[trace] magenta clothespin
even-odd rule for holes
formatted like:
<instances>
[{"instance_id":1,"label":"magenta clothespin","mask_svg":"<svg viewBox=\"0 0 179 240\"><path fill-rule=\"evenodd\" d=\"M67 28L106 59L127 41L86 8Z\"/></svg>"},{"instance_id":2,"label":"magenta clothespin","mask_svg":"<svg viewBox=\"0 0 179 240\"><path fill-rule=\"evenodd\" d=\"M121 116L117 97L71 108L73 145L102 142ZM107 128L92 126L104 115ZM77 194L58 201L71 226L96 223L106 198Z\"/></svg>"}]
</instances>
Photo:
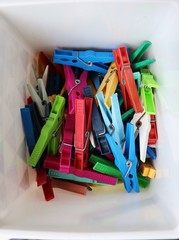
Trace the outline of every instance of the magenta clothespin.
<instances>
[{"instance_id":1,"label":"magenta clothespin","mask_svg":"<svg viewBox=\"0 0 179 240\"><path fill-rule=\"evenodd\" d=\"M59 168L58 170L65 173L69 173L69 170L71 162L71 157L73 145L74 137L75 122L75 118L74 114L71 114L71 115L67 113L66 118L66 120L63 134L63 138L60 150L60 163Z\"/></svg>"},{"instance_id":2,"label":"magenta clothespin","mask_svg":"<svg viewBox=\"0 0 179 240\"><path fill-rule=\"evenodd\" d=\"M65 87L68 93L68 108L69 114L74 114L75 112L75 99L80 99L84 98L83 88L87 85L87 76L88 72L86 71L82 71L81 75L78 80L77 78L76 78L72 69L70 66L65 65L63 66L66 80L65 85Z\"/></svg>"}]
</instances>

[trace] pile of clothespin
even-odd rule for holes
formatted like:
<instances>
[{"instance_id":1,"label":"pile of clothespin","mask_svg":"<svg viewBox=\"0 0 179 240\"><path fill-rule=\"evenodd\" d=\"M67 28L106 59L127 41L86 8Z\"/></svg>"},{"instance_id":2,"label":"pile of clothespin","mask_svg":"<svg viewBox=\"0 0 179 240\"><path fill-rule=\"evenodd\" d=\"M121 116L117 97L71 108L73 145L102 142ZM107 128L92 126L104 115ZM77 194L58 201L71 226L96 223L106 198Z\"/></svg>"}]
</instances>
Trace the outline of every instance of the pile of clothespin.
<instances>
[{"instance_id":1,"label":"pile of clothespin","mask_svg":"<svg viewBox=\"0 0 179 240\"><path fill-rule=\"evenodd\" d=\"M155 117L156 113L154 97L154 92L158 85L148 67L156 59L143 59L144 54L152 43L146 40L133 52L125 46L107 52L87 50L83 51L54 49L53 62L41 51L38 56L38 78L35 71L32 67L33 84L28 82L27 87L29 94L25 108L21 109L22 120L29 153L28 164L33 167L37 174L37 186L42 186L46 201L54 198L53 188L59 188L86 195L87 190L92 190L94 185L115 185L123 182L126 192L140 192L139 186L145 188L149 186L150 180L156 176L156 170L153 163L156 158L156 143L158 138Z\"/></svg>"}]
</instances>

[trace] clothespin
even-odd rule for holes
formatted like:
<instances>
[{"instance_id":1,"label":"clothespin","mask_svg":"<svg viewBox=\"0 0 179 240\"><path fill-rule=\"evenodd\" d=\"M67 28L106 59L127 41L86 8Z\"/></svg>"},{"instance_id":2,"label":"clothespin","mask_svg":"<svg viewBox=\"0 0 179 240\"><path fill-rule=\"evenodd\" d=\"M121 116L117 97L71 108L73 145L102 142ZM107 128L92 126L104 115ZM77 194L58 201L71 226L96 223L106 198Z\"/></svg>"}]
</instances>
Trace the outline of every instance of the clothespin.
<instances>
[{"instance_id":1,"label":"clothespin","mask_svg":"<svg viewBox=\"0 0 179 240\"><path fill-rule=\"evenodd\" d=\"M155 150L148 146L147 145L147 149L146 152L147 150L147 155L153 160L157 159L156 158L156 154ZM136 152L138 152L140 154L139 139L139 137L137 137L136 140Z\"/></svg>"},{"instance_id":2,"label":"clothespin","mask_svg":"<svg viewBox=\"0 0 179 240\"><path fill-rule=\"evenodd\" d=\"M134 72L133 74L135 82L137 83L137 89L140 96L141 79L141 75L140 72Z\"/></svg>"},{"instance_id":3,"label":"clothespin","mask_svg":"<svg viewBox=\"0 0 179 240\"><path fill-rule=\"evenodd\" d=\"M30 94L33 100L36 104L40 114L42 118L49 117L46 114L46 112L47 106L49 102L46 91L44 84L44 76L46 76L45 72L44 75L42 78L37 79L38 89L39 94L38 92L37 94L37 92L31 84L27 84L27 87ZM46 73L46 70L45 71Z\"/></svg>"},{"instance_id":4,"label":"clothespin","mask_svg":"<svg viewBox=\"0 0 179 240\"><path fill-rule=\"evenodd\" d=\"M90 179L88 178L75 176L74 174L64 173L57 171L58 170L49 169L48 174L49 177L54 178L68 180L78 182L84 183L95 184L104 184L104 183L96 181L97 180Z\"/></svg>"},{"instance_id":5,"label":"clothespin","mask_svg":"<svg viewBox=\"0 0 179 240\"><path fill-rule=\"evenodd\" d=\"M119 170L115 165L114 163L110 161L99 156L97 156L93 154L92 153L89 159L89 163L90 161L93 165L94 164L93 170L109 175L118 178L120 180L122 180L122 176L120 171ZM140 187L145 188L150 184L150 180L144 177L139 173L137 173L137 176L139 184Z\"/></svg>"},{"instance_id":6,"label":"clothespin","mask_svg":"<svg viewBox=\"0 0 179 240\"><path fill-rule=\"evenodd\" d=\"M139 69L145 67L154 62L155 62L155 59L149 59L141 61L140 61L142 57L147 50L151 45L152 43L149 41L144 41L133 53L130 57L130 59L133 71L134 70Z\"/></svg>"},{"instance_id":7,"label":"clothespin","mask_svg":"<svg viewBox=\"0 0 179 240\"><path fill-rule=\"evenodd\" d=\"M36 143L34 130L33 123L31 116L31 114L29 108L22 108L20 110L21 112L21 116L24 129L26 139L29 152L29 154L31 154L34 148Z\"/></svg>"},{"instance_id":8,"label":"clothespin","mask_svg":"<svg viewBox=\"0 0 179 240\"><path fill-rule=\"evenodd\" d=\"M119 80L118 81L117 68L115 62L112 62L108 70L108 71L105 76L98 89L97 93L103 91L104 97L105 95L104 102L105 105L109 110L111 106L111 99L110 97L115 93Z\"/></svg>"},{"instance_id":9,"label":"clothespin","mask_svg":"<svg viewBox=\"0 0 179 240\"><path fill-rule=\"evenodd\" d=\"M115 142L113 138L108 134L106 134L107 139L109 143L111 150L113 153L115 160L115 164L121 173L122 175L122 179L124 183L125 188L127 192L131 192L133 188L134 192L140 192L139 188L137 176L137 170L138 160L136 156L135 149L134 128L133 124L127 123L126 130L126 142L124 155L119 147Z\"/></svg>"},{"instance_id":10,"label":"clothespin","mask_svg":"<svg viewBox=\"0 0 179 240\"><path fill-rule=\"evenodd\" d=\"M115 185L117 181L117 178L96 172L89 168L85 169L86 170L77 169L71 166L69 170L69 174L72 174L81 178L86 178L94 180L98 182L105 183L103 184ZM46 157L47 161L47 165L44 161L44 167L47 168L45 167L52 169L57 170L59 165L58 166L59 158L58 156L49 156L49 155Z\"/></svg>"},{"instance_id":11,"label":"clothespin","mask_svg":"<svg viewBox=\"0 0 179 240\"><path fill-rule=\"evenodd\" d=\"M62 65L54 65L43 52L41 52L39 53L38 62L38 66L39 70L46 68L48 65L48 75L47 79L46 84L44 83L46 87L47 95L50 96L54 94L59 94L64 84L65 80L63 69Z\"/></svg>"},{"instance_id":12,"label":"clothespin","mask_svg":"<svg viewBox=\"0 0 179 240\"><path fill-rule=\"evenodd\" d=\"M99 144L101 154L104 155L110 153L110 149L105 135L106 132L105 127L103 123L100 115L95 101L93 101L92 121L92 127L95 134L95 136L97 140L98 146ZM84 91L85 97L94 98L92 90L90 86L88 86L84 88Z\"/></svg>"},{"instance_id":13,"label":"clothespin","mask_svg":"<svg viewBox=\"0 0 179 240\"><path fill-rule=\"evenodd\" d=\"M135 113L131 122L134 126L135 138L139 135L140 154L140 160L143 162L145 162L146 158L147 148L148 139L151 126L150 123L150 116L144 112L142 113Z\"/></svg>"},{"instance_id":14,"label":"clothespin","mask_svg":"<svg viewBox=\"0 0 179 240\"><path fill-rule=\"evenodd\" d=\"M157 88L158 86L158 85L154 79L153 76L148 69L142 69L141 72L142 78L141 91L141 95L144 105L145 112L148 114L152 114L155 115L156 113L154 101L153 95L152 88Z\"/></svg>"},{"instance_id":15,"label":"clothespin","mask_svg":"<svg viewBox=\"0 0 179 240\"><path fill-rule=\"evenodd\" d=\"M68 181L57 179L52 179L52 184L53 188L58 188L68 191L80 194L82 195L86 195L87 193L88 187L80 184L78 183L76 183Z\"/></svg>"},{"instance_id":16,"label":"clothespin","mask_svg":"<svg viewBox=\"0 0 179 240\"><path fill-rule=\"evenodd\" d=\"M124 123L127 119L132 117L134 113L134 109L132 108L130 109L124 113L122 115L122 120Z\"/></svg>"},{"instance_id":17,"label":"clothespin","mask_svg":"<svg viewBox=\"0 0 179 240\"><path fill-rule=\"evenodd\" d=\"M91 50L83 51L63 50L59 49L55 49L54 52L54 63L58 63L71 66L78 67L88 71L94 71L102 73L106 74L105 73L107 72L108 66L105 64L114 61L114 58L112 52L96 52Z\"/></svg>"},{"instance_id":18,"label":"clothespin","mask_svg":"<svg viewBox=\"0 0 179 240\"><path fill-rule=\"evenodd\" d=\"M37 168L36 171L36 178L37 186L41 186L47 183L46 169L42 167L41 168Z\"/></svg>"},{"instance_id":19,"label":"clothespin","mask_svg":"<svg viewBox=\"0 0 179 240\"><path fill-rule=\"evenodd\" d=\"M35 103L31 103L33 104L29 104L25 105L25 108L28 108L30 111L31 116L33 124L34 130L35 140L37 141L38 138L40 134L42 126L42 124L40 120L39 111L38 113L37 107Z\"/></svg>"},{"instance_id":20,"label":"clothespin","mask_svg":"<svg viewBox=\"0 0 179 240\"><path fill-rule=\"evenodd\" d=\"M151 115L151 122L150 120L151 124L151 129L149 133L149 137L148 142L149 145L153 145L156 144L156 143L158 139L158 137L157 128L155 115Z\"/></svg>"},{"instance_id":21,"label":"clothespin","mask_svg":"<svg viewBox=\"0 0 179 240\"><path fill-rule=\"evenodd\" d=\"M51 179L47 177L47 181L44 185L43 183L42 187L44 195L46 201L50 201L50 200L54 199L54 194L52 186L52 179Z\"/></svg>"},{"instance_id":22,"label":"clothespin","mask_svg":"<svg viewBox=\"0 0 179 240\"><path fill-rule=\"evenodd\" d=\"M95 87L96 91L98 90L102 81L103 77L103 75L102 74L98 72L90 71L89 73L89 77L93 83Z\"/></svg>"},{"instance_id":23,"label":"clothespin","mask_svg":"<svg viewBox=\"0 0 179 240\"><path fill-rule=\"evenodd\" d=\"M60 164L58 170L60 170L62 172L68 173L70 168L71 163L71 159L72 151L74 144L74 138L75 122L75 118L74 114L71 114L67 113L66 118L62 141L60 151Z\"/></svg>"},{"instance_id":24,"label":"clothespin","mask_svg":"<svg viewBox=\"0 0 179 240\"><path fill-rule=\"evenodd\" d=\"M59 96L57 96L54 104L51 111L48 119L43 127L39 138L32 153L28 162L30 166L36 166L36 165L44 151L48 144L54 144L53 136L57 136L56 135L59 130L58 128L61 126L61 123L63 116L65 104L65 100L63 97Z\"/></svg>"},{"instance_id":25,"label":"clothespin","mask_svg":"<svg viewBox=\"0 0 179 240\"><path fill-rule=\"evenodd\" d=\"M109 109L108 110L104 104L104 97L103 92L100 92L96 94L96 97L98 101L99 106L107 131L114 139L117 144L122 148L125 140L124 128L121 115L118 99L118 94L116 93L111 96L111 112Z\"/></svg>"},{"instance_id":26,"label":"clothespin","mask_svg":"<svg viewBox=\"0 0 179 240\"><path fill-rule=\"evenodd\" d=\"M155 178L156 174L156 170L152 164L148 162L144 163L141 162L139 166L138 170L141 174L142 176L147 177L152 179Z\"/></svg>"},{"instance_id":27,"label":"clothespin","mask_svg":"<svg viewBox=\"0 0 179 240\"><path fill-rule=\"evenodd\" d=\"M74 137L75 149L75 153L74 164L75 168L79 169L83 169L87 167L88 162L89 146L89 139L91 128L92 109L93 103L93 99L91 98L87 98L83 99L76 99L75 106L75 133Z\"/></svg>"},{"instance_id":28,"label":"clothespin","mask_svg":"<svg viewBox=\"0 0 179 240\"><path fill-rule=\"evenodd\" d=\"M133 107L136 113L144 111L143 110L143 108L141 104L139 95L137 89L134 79L131 67L130 68L130 63L126 47L119 47L118 49L114 50L113 49L113 54L114 54L116 66L118 71L118 75L124 101L124 106L126 111L127 110Z\"/></svg>"},{"instance_id":29,"label":"clothespin","mask_svg":"<svg viewBox=\"0 0 179 240\"><path fill-rule=\"evenodd\" d=\"M83 88L87 85L87 76L88 72L87 71L83 71L79 79L76 78L71 67L66 65L64 65L64 71L66 79L65 86L65 87L68 92L68 108L69 114L74 114L75 112L75 99L80 99L84 98Z\"/></svg>"}]
</instances>

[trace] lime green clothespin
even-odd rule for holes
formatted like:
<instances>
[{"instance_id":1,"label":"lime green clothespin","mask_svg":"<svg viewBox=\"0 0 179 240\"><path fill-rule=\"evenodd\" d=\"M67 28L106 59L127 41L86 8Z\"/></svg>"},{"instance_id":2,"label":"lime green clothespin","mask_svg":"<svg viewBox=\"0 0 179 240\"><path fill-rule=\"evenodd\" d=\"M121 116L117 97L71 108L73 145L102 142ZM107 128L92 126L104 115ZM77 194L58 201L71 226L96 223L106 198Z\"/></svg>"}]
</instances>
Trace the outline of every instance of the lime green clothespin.
<instances>
[{"instance_id":1,"label":"lime green clothespin","mask_svg":"<svg viewBox=\"0 0 179 240\"><path fill-rule=\"evenodd\" d=\"M53 142L57 141L53 139L53 134L57 134L56 133L58 130L58 128L61 124L62 119L64 114L65 100L65 98L60 96L56 96L56 98L48 119L42 129L41 132L40 136L28 161L28 164L31 166L35 167L44 151L48 144L49 144L49 149L52 149L52 152L55 144L57 144Z\"/></svg>"},{"instance_id":2,"label":"lime green clothespin","mask_svg":"<svg viewBox=\"0 0 179 240\"><path fill-rule=\"evenodd\" d=\"M149 59L141 61L140 60L144 54L151 45L152 43L149 41L144 41L132 54L130 57L131 66L133 70L139 69L145 67L154 62L155 62L155 59Z\"/></svg>"},{"instance_id":3,"label":"lime green clothespin","mask_svg":"<svg viewBox=\"0 0 179 240\"><path fill-rule=\"evenodd\" d=\"M120 180L122 180L122 176L118 168L117 169L113 162L111 162L108 160L101 157L97 156L93 154L92 153L89 159L89 163L90 161L93 165L94 164L93 170L109 175L118 178ZM139 173L137 173L139 184L142 188L145 188L149 186L150 182L150 180L144 177Z\"/></svg>"},{"instance_id":4,"label":"lime green clothespin","mask_svg":"<svg viewBox=\"0 0 179 240\"><path fill-rule=\"evenodd\" d=\"M141 94L142 100L144 104L144 108L146 113L149 114L155 115L156 113L156 111L154 101L153 95L152 88L157 88L158 86L157 82L154 80L153 76L148 69L141 69L142 81L141 90Z\"/></svg>"}]
</instances>

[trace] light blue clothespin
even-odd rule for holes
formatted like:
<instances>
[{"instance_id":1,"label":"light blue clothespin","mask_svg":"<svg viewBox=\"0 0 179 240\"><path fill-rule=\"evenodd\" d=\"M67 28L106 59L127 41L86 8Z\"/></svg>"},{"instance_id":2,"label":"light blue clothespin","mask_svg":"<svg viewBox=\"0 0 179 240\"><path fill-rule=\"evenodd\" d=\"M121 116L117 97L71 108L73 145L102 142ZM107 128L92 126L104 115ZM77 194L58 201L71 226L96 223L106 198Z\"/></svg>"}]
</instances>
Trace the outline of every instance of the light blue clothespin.
<instances>
[{"instance_id":1,"label":"light blue clothespin","mask_svg":"<svg viewBox=\"0 0 179 240\"><path fill-rule=\"evenodd\" d=\"M102 91L97 94L96 95L97 101L98 99L99 106L107 131L114 139L117 144L122 148L125 140L124 128L120 110L118 98L118 94L116 93L111 96L111 112L109 109L108 110L104 104L104 96Z\"/></svg>"},{"instance_id":2,"label":"light blue clothespin","mask_svg":"<svg viewBox=\"0 0 179 240\"><path fill-rule=\"evenodd\" d=\"M94 71L99 72L104 74L107 72L108 68L109 67L105 64L114 61L114 57L112 53L112 51L108 52L98 52L90 50L84 51L63 50L59 49L55 49L54 52L54 60L53 58L54 63L62 64L72 66L81 68L88 71Z\"/></svg>"},{"instance_id":3,"label":"light blue clothespin","mask_svg":"<svg viewBox=\"0 0 179 240\"><path fill-rule=\"evenodd\" d=\"M139 95L140 93L141 79L141 75L140 72L135 72L133 73L134 79L137 83L137 88Z\"/></svg>"},{"instance_id":4,"label":"light blue clothespin","mask_svg":"<svg viewBox=\"0 0 179 240\"><path fill-rule=\"evenodd\" d=\"M127 192L131 192L133 189L136 193L140 191L138 183L137 172L138 159L137 159L135 151L135 144L134 131L134 127L131 123L127 123L126 132L126 143L125 147L124 156L121 150L117 145L112 137L108 134L106 134L106 137L110 146L110 147L115 159L115 164L120 171L122 175L122 179L124 183L125 188Z\"/></svg>"}]
</instances>

